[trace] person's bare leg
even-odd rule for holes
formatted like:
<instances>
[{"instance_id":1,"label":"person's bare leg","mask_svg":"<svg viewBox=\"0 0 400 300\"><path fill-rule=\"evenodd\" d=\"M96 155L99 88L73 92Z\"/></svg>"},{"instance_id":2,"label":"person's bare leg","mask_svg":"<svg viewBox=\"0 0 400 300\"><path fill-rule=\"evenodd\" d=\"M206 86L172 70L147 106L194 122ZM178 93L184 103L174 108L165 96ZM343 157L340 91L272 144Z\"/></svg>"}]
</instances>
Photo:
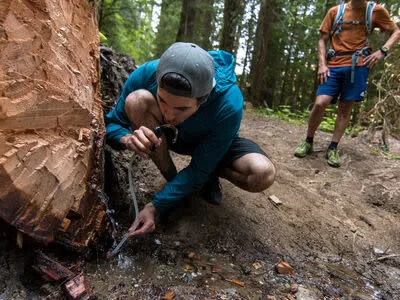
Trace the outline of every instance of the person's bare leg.
<instances>
[{"instance_id":1,"label":"person's bare leg","mask_svg":"<svg viewBox=\"0 0 400 300\"><path fill-rule=\"evenodd\" d=\"M225 168L219 169L217 175L228 180L237 186L249 192L260 192L271 186L274 181L276 173L276 170L272 162L264 155L257 153L250 153L241 157L234 161L231 168Z\"/></svg>"},{"instance_id":2,"label":"person's bare leg","mask_svg":"<svg viewBox=\"0 0 400 300\"><path fill-rule=\"evenodd\" d=\"M347 101L340 101L338 107L338 114L335 122L335 126L332 139L333 142L339 142L345 131L350 119L353 106L354 102L354 100L351 100Z\"/></svg>"},{"instance_id":3,"label":"person's bare leg","mask_svg":"<svg viewBox=\"0 0 400 300\"><path fill-rule=\"evenodd\" d=\"M330 103L333 97L332 96L324 95L319 95L317 97L313 107L310 113L308 124L307 136L310 137L314 137L316 131L322 121L325 111L326 108Z\"/></svg>"},{"instance_id":4,"label":"person's bare leg","mask_svg":"<svg viewBox=\"0 0 400 300\"><path fill-rule=\"evenodd\" d=\"M150 92L146 90L137 90L128 95L125 104L125 111L131 123L131 128L138 128L142 126L152 129L156 126L161 124L163 119L156 100ZM162 138L164 139L160 146L150 156L155 164L167 181L171 180L172 178L176 176L177 172L176 168L169 153L168 144L163 136Z\"/></svg>"}]
</instances>

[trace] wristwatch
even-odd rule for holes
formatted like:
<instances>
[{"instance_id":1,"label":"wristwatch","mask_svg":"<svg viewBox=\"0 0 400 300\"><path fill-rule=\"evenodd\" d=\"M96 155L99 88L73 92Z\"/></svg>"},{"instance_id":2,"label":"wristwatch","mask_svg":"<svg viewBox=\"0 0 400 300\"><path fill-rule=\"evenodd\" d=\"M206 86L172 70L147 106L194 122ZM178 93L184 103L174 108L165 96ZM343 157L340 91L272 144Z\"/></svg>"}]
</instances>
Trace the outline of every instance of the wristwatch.
<instances>
[{"instance_id":1,"label":"wristwatch","mask_svg":"<svg viewBox=\"0 0 400 300\"><path fill-rule=\"evenodd\" d=\"M386 46L382 46L381 45L380 50L384 55L386 57L389 51L389 50Z\"/></svg>"}]
</instances>

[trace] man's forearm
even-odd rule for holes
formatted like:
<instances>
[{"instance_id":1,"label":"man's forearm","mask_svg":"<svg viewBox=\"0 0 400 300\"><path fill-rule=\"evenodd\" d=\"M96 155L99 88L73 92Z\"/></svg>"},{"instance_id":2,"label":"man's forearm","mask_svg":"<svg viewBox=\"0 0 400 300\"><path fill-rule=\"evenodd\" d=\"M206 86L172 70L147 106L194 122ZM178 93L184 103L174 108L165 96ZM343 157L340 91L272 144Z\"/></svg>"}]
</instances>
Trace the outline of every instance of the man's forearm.
<instances>
[{"instance_id":1,"label":"man's forearm","mask_svg":"<svg viewBox=\"0 0 400 300\"><path fill-rule=\"evenodd\" d=\"M396 25L396 28L391 34L389 38L384 45L384 46L390 50L392 46L400 40L400 30Z\"/></svg>"},{"instance_id":2,"label":"man's forearm","mask_svg":"<svg viewBox=\"0 0 400 300\"><path fill-rule=\"evenodd\" d=\"M326 41L322 38L321 37L318 41L318 65L319 67L327 65L326 64Z\"/></svg>"}]
</instances>

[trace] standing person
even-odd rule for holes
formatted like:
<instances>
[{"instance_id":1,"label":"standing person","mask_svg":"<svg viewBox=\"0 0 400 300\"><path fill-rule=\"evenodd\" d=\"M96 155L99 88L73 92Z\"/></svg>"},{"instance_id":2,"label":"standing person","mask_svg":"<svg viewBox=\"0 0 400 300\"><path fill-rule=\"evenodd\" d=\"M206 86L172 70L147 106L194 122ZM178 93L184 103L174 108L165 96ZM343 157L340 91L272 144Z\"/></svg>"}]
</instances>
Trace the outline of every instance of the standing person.
<instances>
[{"instance_id":1,"label":"standing person","mask_svg":"<svg viewBox=\"0 0 400 300\"><path fill-rule=\"evenodd\" d=\"M363 101L367 83L369 68L376 64L389 53L391 48L400 39L400 31L396 24L392 21L386 9L380 5L362 0L352 0L348 3L334 7L329 10L320 27L320 37L318 43L318 79L320 84L318 88L316 100L309 117L307 136L295 150L294 155L298 157L304 157L312 152L314 135L322 120L326 107L331 103L335 104L340 96L336 121L332 139L326 153L328 164L334 167L340 167L340 161L337 146L349 122L354 102ZM377 51L372 52L368 44L369 29L377 28L390 34L389 39ZM330 39L330 49L326 52L326 46Z\"/></svg>"},{"instance_id":2,"label":"standing person","mask_svg":"<svg viewBox=\"0 0 400 300\"><path fill-rule=\"evenodd\" d=\"M259 192L265 190L273 183L275 176L275 167L262 149L252 141L238 136L243 107L243 97L237 85L234 70L235 62L232 55L222 50L207 52L195 44L189 43L175 43L168 48L158 60L147 62L131 73L113 110L106 115L106 141L113 146L132 150L144 158L151 158L167 181L166 186L154 196L151 202L145 205L138 215L138 228L132 223L130 236L149 233L155 229L155 215L165 213L179 204L185 196L194 190L201 187L201 195L207 201L213 204L220 204L222 196L218 177L223 177L240 187L251 192ZM169 154L169 150L182 154L191 155L192 159L187 167L178 172ZM154 129L158 125L175 126L178 130L176 142L171 141L167 134L159 138Z\"/></svg>"}]
</instances>

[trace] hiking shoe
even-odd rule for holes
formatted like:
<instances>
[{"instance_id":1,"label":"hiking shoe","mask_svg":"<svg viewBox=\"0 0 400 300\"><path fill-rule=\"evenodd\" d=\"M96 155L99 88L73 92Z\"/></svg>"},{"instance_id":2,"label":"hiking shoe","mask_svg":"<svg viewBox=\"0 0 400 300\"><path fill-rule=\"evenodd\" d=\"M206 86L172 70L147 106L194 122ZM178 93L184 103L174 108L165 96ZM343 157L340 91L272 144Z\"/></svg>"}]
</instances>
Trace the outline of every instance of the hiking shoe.
<instances>
[{"instance_id":1,"label":"hiking shoe","mask_svg":"<svg viewBox=\"0 0 400 300\"><path fill-rule=\"evenodd\" d=\"M222 188L220 183L218 177L214 177L209 180L209 181L205 183L201 189L200 194L203 199L207 202L214 205L220 205L222 200Z\"/></svg>"},{"instance_id":2,"label":"hiking shoe","mask_svg":"<svg viewBox=\"0 0 400 300\"><path fill-rule=\"evenodd\" d=\"M330 166L336 167L340 167L339 153L338 152L337 148L329 149L329 147L326 153L326 157L328 161L327 161Z\"/></svg>"},{"instance_id":3,"label":"hiking shoe","mask_svg":"<svg viewBox=\"0 0 400 300\"><path fill-rule=\"evenodd\" d=\"M294 156L302 158L311 153L312 153L313 149L313 144L306 141L302 141L296 149L294 153Z\"/></svg>"}]
</instances>

